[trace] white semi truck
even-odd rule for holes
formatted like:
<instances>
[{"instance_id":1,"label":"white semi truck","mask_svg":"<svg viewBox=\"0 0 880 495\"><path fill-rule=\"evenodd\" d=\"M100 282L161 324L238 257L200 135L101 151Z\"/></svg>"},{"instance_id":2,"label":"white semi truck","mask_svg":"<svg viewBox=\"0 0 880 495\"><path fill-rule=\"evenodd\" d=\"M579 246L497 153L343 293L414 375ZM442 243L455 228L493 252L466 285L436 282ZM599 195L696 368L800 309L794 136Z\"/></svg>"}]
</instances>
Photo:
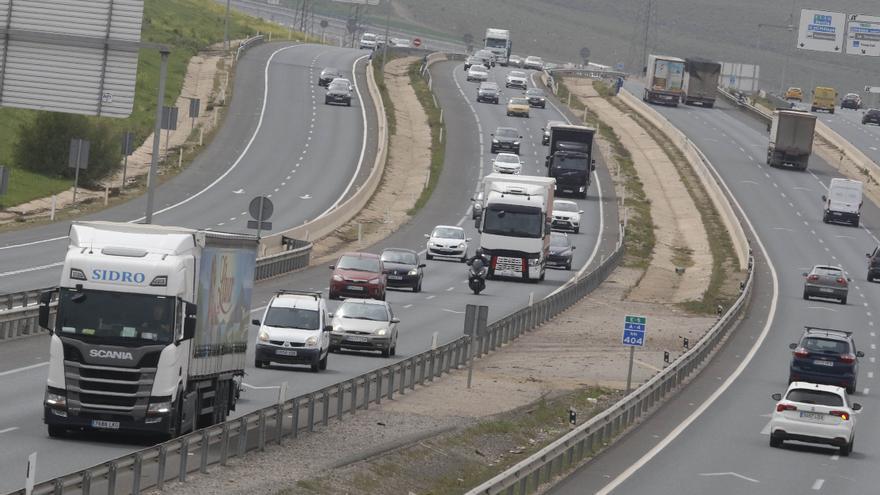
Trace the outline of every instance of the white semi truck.
<instances>
[{"instance_id":1,"label":"white semi truck","mask_svg":"<svg viewBox=\"0 0 880 495\"><path fill-rule=\"evenodd\" d=\"M50 313L51 292L42 294L39 323L51 332L49 371L44 404L44 419L51 437L63 436L68 430L126 431L171 437L223 421L235 406L244 373L256 255L258 241L255 236L150 225L107 222L74 222L71 227L54 320Z\"/></svg>"},{"instance_id":2,"label":"white semi truck","mask_svg":"<svg viewBox=\"0 0 880 495\"><path fill-rule=\"evenodd\" d=\"M643 100L650 103L677 106L683 93L685 60L675 57L650 54L646 71L646 79Z\"/></svg>"},{"instance_id":3,"label":"white semi truck","mask_svg":"<svg viewBox=\"0 0 880 495\"><path fill-rule=\"evenodd\" d=\"M550 239L555 182L555 178L492 173L483 178L483 200L481 217L477 218L477 226L480 233L480 252L490 259L489 277L503 277L535 282L544 279Z\"/></svg>"},{"instance_id":4,"label":"white semi truck","mask_svg":"<svg viewBox=\"0 0 880 495\"><path fill-rule=\"evenodd\" d=\"M485 45L485 49L490 50L495 56L496 63L503 66L507 66L511 52L512 46L510 36L510 31L505 29L487 28L484 39Z\"/></svg>"}]
</instances>

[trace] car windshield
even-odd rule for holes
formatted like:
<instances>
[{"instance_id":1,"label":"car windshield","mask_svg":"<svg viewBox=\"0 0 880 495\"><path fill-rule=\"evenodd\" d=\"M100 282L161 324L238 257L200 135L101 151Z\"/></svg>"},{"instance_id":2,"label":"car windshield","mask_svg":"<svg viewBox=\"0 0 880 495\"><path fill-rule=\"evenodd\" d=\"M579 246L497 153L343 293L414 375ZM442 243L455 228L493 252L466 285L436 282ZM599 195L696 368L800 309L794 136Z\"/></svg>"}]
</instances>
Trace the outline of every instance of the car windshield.
<instances>
[{"instance_id":1,"label":"car windshield","mask_svg":"<svg viewBox=\"0 0 880 495\"><path fill-rule=\"evenodd\" d=\"M483 226L483 233L515 237L534 238L540 238L543 234L543 225L545 217L540 208L526 207L513 207L502 205L491 205L486 211Z\"/></svg>"},{"instance_id":2,"label":"car windshield","mask_svg":"<svg viewBox=\"0 0 880 495\"><path fill-rule=\"evenodd\" d=\"M340 74L340 71L334 68L325 68L322 72L321 76L326 77Z\"/></svg>"},{"instance_id":3,"label":"car windshield","mask_svg":"<svg viewBox=\"0 0 880 495\"><path fill-rule=\"evenodd\" d=\"M92 339L117 345L136 345L146 343L169 343L173 341L175 324L175 298L169 297L141 294L88 290L78 291L63 287L60 292L56 328L59 335L85 340Z\"/></svg>"},{"instance_id":4,"label":"car windshield","mask_svg":"<svg viewBox=\"0 0 880 495\"><path fill-rule=\"evenodd\" d=\"M518 155L508 154L499 154L496 158L496 162L507 163L514 163L519 164L520 162Z\"/></svg>"},{"instance_id":5,"label":"car windshield","mask_svg":"<svg viewBox=\"0 0 880 495\"><path fill-rule=\"evenodd\" d=\"M525 78L526 76L526 74L524 72L520 71L511 71L509 75L511 76L509 77Z\"/></svg>"},{"instance_id":6,"label":"car windshield","mask_svg":"<svg viewBox=\"0 0 880 495\"><path fill-rule=\"evenodd\" d=\"M336 266L336 268L346 270L361 271L379 273L379 260L374 258L365 258L354 256L342 256Z\"/></svg>"},{"instance_id":7,"label":"car windshield","mask_svg":"<svg viewBox=\"0 0 880 495\"><path fill-rule=\"evenodd\" d=\"M364 35L363 33L362 39L368 41L374 41L378 38L377 37L375 34L369 33L365 33Z\"/></svg>"},{"instance_id":8,"label":"car windshield","mask_svg":"<svg viewBox=\"0 0 880 495\"><path fill-rule=\"evenodd\" d=\"M529 96L544 96L544 94L543 90L539 89L530 89L525 93Z\"/></svg>"},{"instance_id":9,"label":"car windshield","mask_svg":"<svg viewBox=\"0 0 880 495\"><path fill-rule=\"evenodd\" d=\"M373 304L354 302L344 302L337 310L335 316L352 319L358 319L376 321L389 321L389 315L384 305L380 304Z\"/></svg>"},{"instance_id":10,"label":"car windshield","mask_svg":"<svg viewBox=\"0 0 880 495\"><path fill-rule=\"evenodd\" d=\"M814 337L808 337L803 340L802 345L807 351L814 352L836 354L844 354L848 353L848 343L844 341L839 340Z\"/></svg>"},{"instance_id":11,"label":"car windshield","mask_svg":"<svg viewBox=\"0 0 880 495\"><path fill-rule=\"evenodd\" d=\"M486 67L482 65L474 65L469 69L473 72L486 72Z\"/></svg>"},{"instance_id":12,"label":"car windshield","mask_svg":"<svg viewBox=\"0 0 880 495\"><path fill-rule=\"evenodd\" d=\"M556 247L568 247L569 243L568 239L565 235L558 233L553 233L551 236L551 240L550 245Z\"/></svg>"},{"instance_id":13,"label":"car windshield","mask_svg":"<svg viewBox=\"0 0 880 495\"><path fill-rule=\"evenodd\" d=\"M553 207L554 211L578 212L578 205L574 203L564 202L554 202Z\"/></svg>"},{"instance_id":14,"label":"car windshield","mask_svg":"<svg viewBox=\"0 0 880 495\"><path fill-rule=\"evenodd\" d=\"M813 270L813 274L821 276L837 277L842 276L841 270L831 267L815 267Z\"/></svg>"},{"instance_id":15,"label":"car windshield","mask_svg":"<svg viewBox=\"0 0 880 495\"><path fill-rule=\"evenodd\" d=\"M410 253L412 252L388 250L383 252L381 256L382 261L395 263L415 265L418 261L416 253Z\"/></svg>"},{"instance_id":16,"label":"car windshield","mask_svg":"<svg viewBox=\"0 0 880 495\"><path fill-rule=\"evenodd\" d=\"M332 90L348 91L349 87L348 83L341 81L335 81L330 83L329 89Z\"/></svg>"},{"instance_id":17,"label":"car windshield","mask_svg":"<svg viewBox=\"0 0 880 495\"><path fill-rule=\"evenodd\" d=\"M495 137L508 138L518 138L518 130L511 128L498 128L495 132Z\"/></svg>"},{"instance_id":18,"label":"car windshield","mask_svg":"<svg viewBox=\"0 0 880 495\"><path fill-rule=\"evenodd\" d=\"M553 168L562 169L584 171L588 169L588 155L577 153L557 153L553 159Z\"/></svg>"},{"instance_id":19,"label":"car windshield","mask_svg":"<svg viewBox=\"0 0 880 495\"><path fill-rule=\"evenodd\" d=\"M441 227L439 228L435 228L431 236L437 238L452 239L465 239L464 230L447 227Z\"/></svg>"},{"instance_id":20,"label":"car windshield","mask_svg":"<svg viewBox=\"0 0 880 495\"><path fill-rule=\"evenodd\" d=\"M521 98L511 98L510 100L510 104L517 105L527 105L528 103L527 99Z\"/></svg>"},{"instance_id":21,"label":"car windshield","mask_svg":"<svg viewBox=\"0 0 880 495\"><path fill-rule=\"evenodd\" d=\"M270 306L264 320L263 324L267 326L286 328L309 330L315 330L319 328L319 311L312 309L306 309L290 307Z\"/></svg>"},{"instance_id":22,"label":"car windshield","mask_svg":"<svg viewBox=\"0 0 880 495\"><path fill-rule=\"evenodd\" d=\"M839 395L834 393L820 390L810 389L802 389L796 388L788 392L786 399L790 401L795 402L827 406L844 406L843 398Z\"/></svg>"}]
</instances>

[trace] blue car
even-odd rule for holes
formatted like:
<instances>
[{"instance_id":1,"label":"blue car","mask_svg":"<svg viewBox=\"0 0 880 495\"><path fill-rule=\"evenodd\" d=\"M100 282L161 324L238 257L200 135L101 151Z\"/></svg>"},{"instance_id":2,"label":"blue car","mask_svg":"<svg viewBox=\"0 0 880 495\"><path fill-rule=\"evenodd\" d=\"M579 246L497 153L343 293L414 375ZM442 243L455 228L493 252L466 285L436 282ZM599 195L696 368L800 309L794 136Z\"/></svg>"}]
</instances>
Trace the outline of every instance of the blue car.
<instances>
[{"instance_id":1,"label":"blue car","mask_svg":"<svg viewBox=\"0 0 880 495\"><path fill-rule=\"evenodd\" d=\"M811 327L807 326L799 343L793 343L789 345L793 351L788 382L806 382L844 387L849 395L856 391L858 372L858 359L864 356L863 352L857 351L852 336L852 332L830 329Z\"/></svg>"}]
</instances>

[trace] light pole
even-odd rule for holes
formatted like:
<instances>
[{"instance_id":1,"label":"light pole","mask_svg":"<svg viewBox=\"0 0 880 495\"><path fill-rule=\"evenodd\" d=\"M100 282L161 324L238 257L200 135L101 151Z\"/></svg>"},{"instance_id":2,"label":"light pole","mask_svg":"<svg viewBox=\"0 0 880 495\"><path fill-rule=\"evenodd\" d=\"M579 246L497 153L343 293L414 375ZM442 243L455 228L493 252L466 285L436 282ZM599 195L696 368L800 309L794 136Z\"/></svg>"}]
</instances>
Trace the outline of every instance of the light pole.
<instances>
[{"instance_id":1,"label":"light pole","mask_svg":"<svg viewBox=\"0 0 880 495\"><path fill-rule=\"evenodd\" d=\"M160 48L161 59L160 76L158 92L156 120L154 130L151 163L148 177L147 200L145 216L145 223L148 224L152 223L155 184L158 161L162 123L165 87L167 72L167 67L170 50L169 48Z\"/></svg>"},{"instance_id":2,"label":"light pole","mask_svg":"<svg viewBox=\"0 0 880 495\"><path fill-rule=\"evenodd\" d=\"M760 51L760 38L761 28L765 27L768 28L781 29L789 32L793 32L795 28L793 24L793 11L792 13L788 25L783 25L763 23L758 23L757 26L756 47L756 51ZM781 75L780 86L780 94L783 94L784 90L784 86L787 68L791 52L786 39L785 50L785 57Z\"/></svg>"},{"instance_id":3,"label":"light pole","mask_svg":"<svg viewBox=\"0 0 880 495\"><path fill-rule=\"evenodd\" d=\"M380 72L384 75L384 67L386 60L387 56L387 52L389 41L390 14L392 9L391 0L387 0L386 9L385 29L383 49L382 60L380 64Z\"/></svg>"},{"instance_id":4,"label":"light pole","mask_svg":"<svg viewBox=\"0 0 880 495\"><path fill-rule=\"evenodd\" d=\"M228 30L229 22L230 8L231 0L227 0L226 5L225 17L224 24L224 49L229 51L229 37Z\"/></svg>"}]
</instances>

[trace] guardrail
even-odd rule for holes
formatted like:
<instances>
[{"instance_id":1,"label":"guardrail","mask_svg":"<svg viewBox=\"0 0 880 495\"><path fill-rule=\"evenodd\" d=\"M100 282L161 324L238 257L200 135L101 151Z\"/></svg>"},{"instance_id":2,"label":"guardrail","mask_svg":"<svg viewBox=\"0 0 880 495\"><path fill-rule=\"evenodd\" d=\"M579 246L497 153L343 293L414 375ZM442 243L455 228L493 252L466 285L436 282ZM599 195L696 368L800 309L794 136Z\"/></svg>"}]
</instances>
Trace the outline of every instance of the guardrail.
<instances>
[{"instance_id":1,"label":"guardrail","mask_svg":"<svg viewBox=\"0 0 880 495\"><path fill-rule=\"evenodd\" d=\"M543 70L553 77L587 77L596 79L616 77L626 77L629 75L624 72L608 69L594 68L553 68Z\"/></svg>"},{"instance_id":2,"label":"guardrail","mask_svg":"<svg viewBox=\"0 0 880 495\"><path fill-rule=\"evenodd\" d=\"M331 418L340 418L392 398L425 383L467 364L473 346L473 356L480 357L548 321L571 306L601 284L618 265L624 254L623 236L612 253L593 270L563 290L492 323L483 334L475 338L460 337L435 349L431 349L395 363L261 409L232 420L63 476L37 484L32 493L36 495L75 493L105 494L130 493L135 494L152 487L162 489L168 480L186 481L188 473L196 471L207 473L212 465L226 465L229 457L242 456L250 450L264 450L268 443L282 444L285 438L295 438L303 432L313 432L319 426L328 426ZM10 493L24 494L24 489Z\"/></svg>"},{"instance_id":3,"label":"guardrail","mask_svg":"<svg viewBox=\"0 0 880 495\"><path fill-rule=\"evenodd\" d=\"M0 315L4 311L28 306L37 304L39 299L39 295L50 288L45 288L43 289L35 289L14 293L4 294L0 295Z\"/></svg>"},{"instance_id":4,"label":"guardrail","mask_svg":"<svg viewBox=\"0 0 880 495\"><path fill-rule=\"evenodd\" d=\"M241 42L236 52L235 61L237 62L241 54L250 48L262 43L266 40L264 35L255 35L257 36L250 37Z\"/></svg>"}]
</instances>

